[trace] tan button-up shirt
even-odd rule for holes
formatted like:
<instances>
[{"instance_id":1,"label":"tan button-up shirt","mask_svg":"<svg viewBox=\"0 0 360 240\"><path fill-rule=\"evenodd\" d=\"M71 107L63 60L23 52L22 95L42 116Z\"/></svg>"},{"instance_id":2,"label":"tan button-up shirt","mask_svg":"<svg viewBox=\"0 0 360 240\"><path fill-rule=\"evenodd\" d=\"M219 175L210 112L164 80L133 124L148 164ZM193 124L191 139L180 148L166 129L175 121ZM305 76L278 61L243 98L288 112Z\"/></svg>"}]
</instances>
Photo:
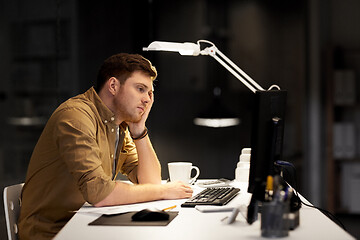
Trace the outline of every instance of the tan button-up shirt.
<instances>
[{"instance_id":1,"label":"tan button-up shirt","mask_svg":"<svg viewBox=\"0 0 360 240\"><path fill-rule=\"evenodd\" d=\"M133 182L137 182L137 154L135 145L131 138L126 124L121 124L117 152L115 152L116 137L117 133L114 114L104 105L94 89L90 87L88 91L68 100L58 107L48 121L33 152L29 165L25 183L22 194L22 204L19 222L19 232L21 240L30 239L51 239L66 223L81 206L86 202L94 204L102 200L112 192L115 186L115 179L118 171L127 176ZM113 176L114 156L116 163L115 176Z\"/></svg>"}]
</instances>

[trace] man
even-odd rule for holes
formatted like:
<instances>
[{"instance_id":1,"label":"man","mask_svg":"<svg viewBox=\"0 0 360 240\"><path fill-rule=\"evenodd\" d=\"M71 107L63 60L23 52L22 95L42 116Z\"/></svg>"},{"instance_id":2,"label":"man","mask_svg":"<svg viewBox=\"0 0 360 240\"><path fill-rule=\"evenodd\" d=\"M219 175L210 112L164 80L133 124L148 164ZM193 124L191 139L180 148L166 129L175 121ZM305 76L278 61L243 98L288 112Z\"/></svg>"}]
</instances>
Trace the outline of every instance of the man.
<instances>
[{"instance_id":1,"label":"man","mask_svg":"<svg viewBox=\"0 0 360 240\"><path fill-rule=\"evenodd\" d=\"M19 235L21 240L30 239L51 239L86 201L95 206L104 206L134 203L162 199L168 199L189 198L192 194L191 188L180 182L174 183L161 184L161 167L148 135L147 129L145 124L154 100L153 87L153 81L157 75L156 70L148 60L139 55L131 54L117 54L107 59L99 70L96 87L66 101L57 108L48 121L31 157L25 183L22 194L22 206L19 221ZM128 184L114 180L119 172L127 176L129 180L136 184Z\"/></svg>"}]
</instances>

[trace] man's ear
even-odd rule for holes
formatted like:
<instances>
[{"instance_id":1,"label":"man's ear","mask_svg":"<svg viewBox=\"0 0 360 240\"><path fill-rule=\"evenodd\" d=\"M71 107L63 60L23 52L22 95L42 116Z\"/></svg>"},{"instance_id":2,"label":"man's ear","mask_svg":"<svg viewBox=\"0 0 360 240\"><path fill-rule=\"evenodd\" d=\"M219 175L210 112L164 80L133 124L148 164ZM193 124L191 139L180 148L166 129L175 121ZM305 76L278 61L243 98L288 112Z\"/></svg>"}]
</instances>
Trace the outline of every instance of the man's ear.
<instances>
[{"instance_id":1,"label":"man's ear","mask_svg":"<svg viewBox=\"0 0 360 240\"><path fill-rule=\"evenodd\" d=\"M115 95L118 90L119 86L119 81L114 77L110 77L112 78L109 78L107 82L107 86L109 91L112 95Z\"/></svg>"}]
</instances>

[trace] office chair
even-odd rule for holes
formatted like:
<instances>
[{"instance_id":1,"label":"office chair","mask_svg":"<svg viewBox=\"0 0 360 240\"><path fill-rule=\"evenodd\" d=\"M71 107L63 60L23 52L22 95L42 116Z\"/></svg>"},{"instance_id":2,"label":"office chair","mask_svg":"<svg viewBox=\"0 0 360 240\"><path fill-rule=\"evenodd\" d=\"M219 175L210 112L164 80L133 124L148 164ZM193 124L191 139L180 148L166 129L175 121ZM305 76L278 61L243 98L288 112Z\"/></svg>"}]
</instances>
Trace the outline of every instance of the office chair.
<instances>
[{"instance_id":1,"label":"office chair","mask_svg":"<svg viewBox=\"0 0 360 240\"><path fill-rule=\"evenodd\" d=\"M20 212L21 204L21 199L20 197L22 189L24 184L22 183L23 184L18 184L10 186L4 188L3 196L4 200L4 205L6 224L7 229L8 237L9 240L17 240L18 238L17 233L18 235L18 228L17 223Z\"/></svg>"}]
</instances>

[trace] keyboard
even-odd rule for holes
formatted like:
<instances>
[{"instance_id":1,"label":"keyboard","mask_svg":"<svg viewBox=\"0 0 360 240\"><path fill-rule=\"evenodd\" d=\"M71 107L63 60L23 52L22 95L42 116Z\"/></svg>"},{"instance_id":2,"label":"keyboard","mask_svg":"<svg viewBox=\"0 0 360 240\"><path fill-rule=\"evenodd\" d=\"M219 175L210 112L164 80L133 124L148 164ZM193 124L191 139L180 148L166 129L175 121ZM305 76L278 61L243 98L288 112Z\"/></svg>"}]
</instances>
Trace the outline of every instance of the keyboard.
<instances>
[{"instance_id":1,"label":"keyboard","mask_svg":"<svg viewBox=\"0 0 360 240\"><path fill-rule=\"evenodd\" d=\"M202 191L196 195L192 197L182 204L181 207L194 207L197 205L216 205L221 206L227 204L231 199L235 197L240 190L239 188L229 187L218 187L216 188L207 188Z\"/></svg>"}]
</instances>

